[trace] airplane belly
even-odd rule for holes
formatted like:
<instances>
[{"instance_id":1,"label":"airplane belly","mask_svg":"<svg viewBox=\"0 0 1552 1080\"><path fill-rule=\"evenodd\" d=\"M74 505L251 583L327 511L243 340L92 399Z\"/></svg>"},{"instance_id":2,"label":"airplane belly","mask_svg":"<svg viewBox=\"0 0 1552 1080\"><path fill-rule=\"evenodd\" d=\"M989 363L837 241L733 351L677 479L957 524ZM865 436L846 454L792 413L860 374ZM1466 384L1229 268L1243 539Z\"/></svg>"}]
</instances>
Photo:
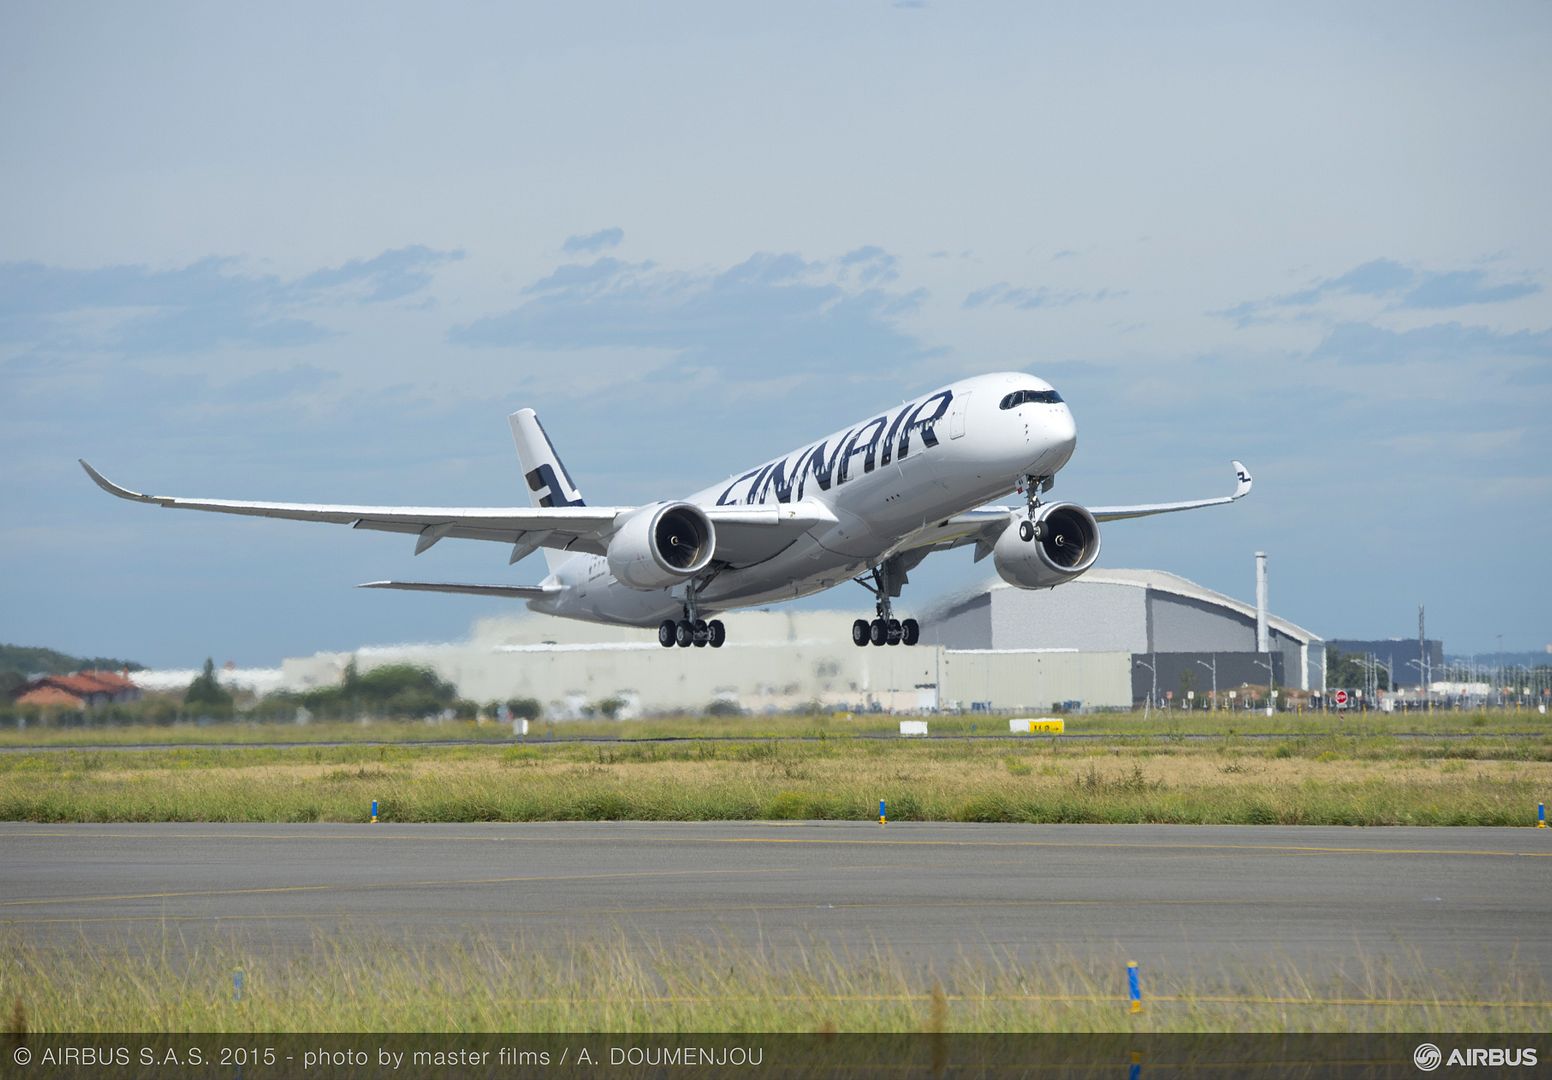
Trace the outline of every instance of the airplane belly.
<instances>
[{"instance_id":1,"label":"airplane belly","mask_svg":"<svg viewBox=\"0 0 1552 1080\"><path fill-rule=\"evenodd\" d=\"M806 535L777 557L754 567L724 572L715 579L701 596L708 606L735 604L740 606L794 599L847 581L865 569L868 564L865 559L838 553L827 548L810 535Z\"/></svg>"}]
</instances>

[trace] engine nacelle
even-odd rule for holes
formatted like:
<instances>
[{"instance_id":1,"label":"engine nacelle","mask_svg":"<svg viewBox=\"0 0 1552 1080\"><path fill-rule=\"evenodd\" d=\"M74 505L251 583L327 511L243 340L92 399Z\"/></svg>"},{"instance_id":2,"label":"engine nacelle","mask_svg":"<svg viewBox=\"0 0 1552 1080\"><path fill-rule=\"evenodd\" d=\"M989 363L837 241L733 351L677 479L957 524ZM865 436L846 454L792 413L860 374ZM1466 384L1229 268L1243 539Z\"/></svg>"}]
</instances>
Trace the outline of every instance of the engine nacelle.
<instances>
[{"instance_id":1,"label":"engine nacelle","mask_svg":"<svg viewBox=\"0 0 1552 1080\"><path fill-rule=\"evenodd\" d=\"M617 580L633 588L644 590L662 589L677 584L699 572L709 564L715 550L715 532L712 522L702 510L690 503L668 503L644 508L627 519L610 541L607 550L607 561L611 572Z\"/></svg>"},{"instance_id":2,"label":"engine nacelle","mask_svg":"<svg viewBox=\"0 0 1552 1080\"><path fill-rule=\"evenodd\" d=\"M1052 503L1039 507L1033 520L1033 536L1028 540L1030 521L1021 518L1011 521L998 538L993 550L996 569L1000 577L1009 584L1026 589L1047 588L1075 579L1094 565L1101 547L1098 524L1090 512L1074 503Z\"/></svg>"}]
</instances>

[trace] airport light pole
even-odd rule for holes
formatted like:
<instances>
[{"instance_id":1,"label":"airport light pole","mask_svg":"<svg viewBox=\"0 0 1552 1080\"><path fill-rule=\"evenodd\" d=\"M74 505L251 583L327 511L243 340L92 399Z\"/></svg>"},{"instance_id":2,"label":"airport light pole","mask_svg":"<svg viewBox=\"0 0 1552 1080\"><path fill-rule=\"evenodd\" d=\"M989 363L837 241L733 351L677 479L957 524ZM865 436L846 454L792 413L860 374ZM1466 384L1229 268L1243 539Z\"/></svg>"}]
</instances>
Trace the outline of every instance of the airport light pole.
<instances>
[{"instance_id":1,"label":"airport light pole","mask_svg":"<svg viewBox=\"0 0 1552 1080\"><path fill-rule=\"evenodd\" d=\"M1157 693L1156 654L1153 654L1153 663L1139 659L1135 663L1148 669L1152 674L1152 687L1149 698L1145 704L1145 721L1151 714L1151 704Z\"/></svg>"},{"instance_id":2,"label":"airport light pole","mask_svg":"<svg viewBox=\"0 0 1552 1080\"><path fill-rule=\"evenodd\" d=\"M1208 668L1212 674L1212 708L1216 712L1217 700L1216 656L1217 655L1213 654L1211 664L1200 660L1194 661L1199 665Z\"/></svg>"},{"instance_id":3,"label":"airport light pole","mask_svg":"<svg viewBox=\"0 0 1552 1080\"><path fill-rule=\"evenodd\" d=\"M1427 668L1422 660L1407 660L1408 665L1416 667L1422 680L1420 688L1423 696L1423 701L1427 709L1431 712L1431 693L1427 679Z\"/></svg>"},{"instance_id":4,"label":"airport light pole","mask_svg":"<svg viewBox=\"0 0 1552 1080\"><path fill-rule=\"evenodd\" d=\"M1270 653L1269 652L1267 661L1253 660L1254 663L1267 669L1269 678L1268 691L1269 689L1268 705L1269 715L1271 710L1275 708L1275 675Z\"/></svg>"}]
</instances>

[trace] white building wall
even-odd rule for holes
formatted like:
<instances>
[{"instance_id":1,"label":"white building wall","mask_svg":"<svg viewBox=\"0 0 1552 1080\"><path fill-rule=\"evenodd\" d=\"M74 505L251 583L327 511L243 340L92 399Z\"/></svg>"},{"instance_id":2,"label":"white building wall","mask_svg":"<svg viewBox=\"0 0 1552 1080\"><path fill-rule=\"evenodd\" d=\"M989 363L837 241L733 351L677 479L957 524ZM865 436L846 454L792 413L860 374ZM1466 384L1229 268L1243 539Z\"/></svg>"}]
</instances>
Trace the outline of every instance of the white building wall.
<instances>
[{"instance_id":1,"label":"white building wall","mask_svg":"<svg viewBox=\"0 0 1552 1080\"><path fill-rule=\"evenodd\" d=\"M970 647L1008 649L1075 649L1085 651L1147 651L1144 590L1121 585L1091 583L1082 586L1066 585L1049 590L1025 590L1014 588L995 588L988 594L991 602L990 635Z\"/></svg>"},{"instance_id":2,"label":"white building wall","mask_svg":"<svg viewBox=\"0 0 1552 1080\"><path fill-rule=\"evenodd\" d=\"M987 702L992 709L1047 711L1056 703L1075 700L1090 708L1129 708L1131 704L1131 652L1046 652L1022 650L943 651L941 696L945 708L970 709L976 702Z\"/></svg>"}]
</instances>

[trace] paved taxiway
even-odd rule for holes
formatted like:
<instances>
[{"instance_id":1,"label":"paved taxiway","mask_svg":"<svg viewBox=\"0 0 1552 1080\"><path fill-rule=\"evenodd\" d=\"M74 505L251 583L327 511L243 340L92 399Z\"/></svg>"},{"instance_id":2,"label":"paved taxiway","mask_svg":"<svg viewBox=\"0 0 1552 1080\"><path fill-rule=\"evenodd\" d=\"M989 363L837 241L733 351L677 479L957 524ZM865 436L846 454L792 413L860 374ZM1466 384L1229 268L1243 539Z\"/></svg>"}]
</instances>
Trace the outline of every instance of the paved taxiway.
<instances>
[{"instance_id":1,"label":"paved taxiway","mask_svg":"<svg viewBox=\"0 0 1552 1080\"><path fill-rule=\"evenodd\" d=\"M557 950L571 940L721 941L776 950L822 942L859 953L884 945L912 965L944 967L960 956L1027 959L1050 954L1142 963L1186 976L1247 981L1269 963L1293 962L1307 978L1360 977L1365 965L1447 973L1454 983L1501 987L1511 971L1552 984L1552 831L1527 829L966 825L901 823L572 823L431 825L49 825L2 823L0 832L0 936L66 951L86 942L240 942L263 951L309 948L319 935L426 944L475 933Z\"/></svg>"}]
</instances>

